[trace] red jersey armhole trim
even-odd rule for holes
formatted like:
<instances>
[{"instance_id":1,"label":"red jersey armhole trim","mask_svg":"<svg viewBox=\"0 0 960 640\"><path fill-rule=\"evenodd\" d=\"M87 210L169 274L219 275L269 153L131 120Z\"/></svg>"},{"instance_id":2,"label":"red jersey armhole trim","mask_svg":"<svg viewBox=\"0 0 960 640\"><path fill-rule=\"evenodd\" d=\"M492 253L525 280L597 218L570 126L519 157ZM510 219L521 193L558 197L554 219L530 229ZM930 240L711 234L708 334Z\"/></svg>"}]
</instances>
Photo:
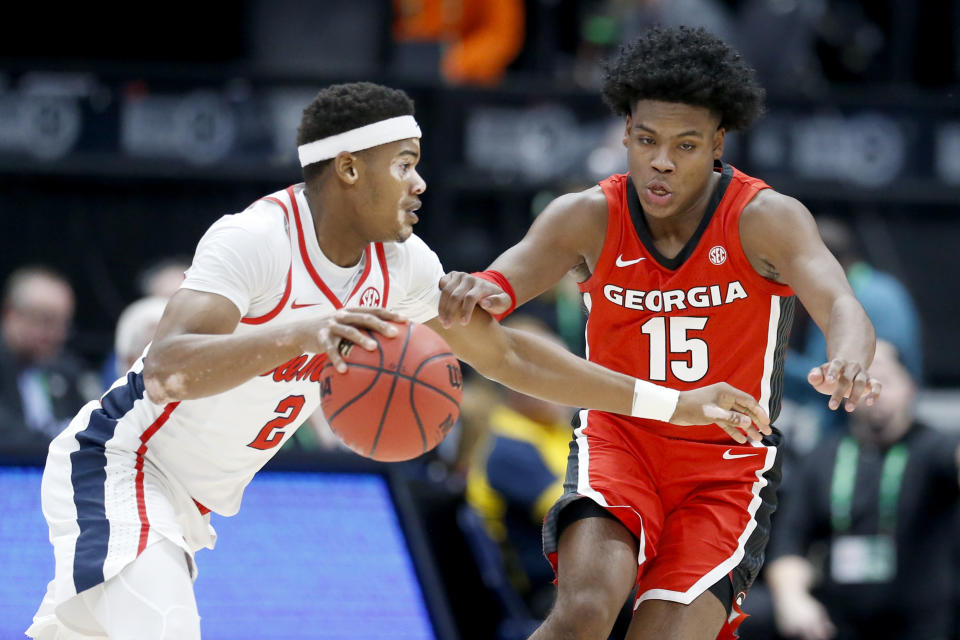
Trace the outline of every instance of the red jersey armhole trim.
<instances>
[{"instance_id":1,"label":"red jersey armhole trim","mask_svg":"<svg viewBox=\"0 0 960 640\"><path fill-rule=\"evenodd\" d=\"M602 190L607 203L607 227L604 242L594 271L588 279L578 284L579 292L584 293L590 291L598 281L607 276L611 268L612 261L616 252L616 247L620 242L623 232L623 210L626 205L626 186L630 174L615 174L598 183Z\"/></svg>"},{"instance_id":2,"label":"red jersey armhole trim","mask_svg":"<svg viewBox=\"0 0 960 640\"><path fill-rule=\"evenodd\" d=\"M384 288L381 307L386 308L389 295L390 281L383 244L378 242L375 246L377 257L381 268L384 284Z\"/></svg>"},{"instance_id":3,"label":"red jersey armhole trim","mask_svg":"<svg viewBox=\"0 0 960 640\"><path fill-rule=\"evenodd\" d=\"M276 317L285 306L290 296L291 291L292 271L292 265L288 268L288 272L285 289L282 297L278 304L269 312L261 316L241 318L240 322L244 324L259 325L267 322Z\"/></svg>"},{"instance_id":4,"label":"red jersey armhole trim","mask_svg":"<svg viewBox=\"0 0 960 640\"><path fill-rule=\"evenodd\" d=\"M323 281L310 261L307 250L302 225L300 218L299 210L292 185L285 190L290 198L293 209L293 216L296 228L298 244L302 259L305 267L314 282L321 291L335 307L335 309L340 309L344 306L340 301Z\"/></svg>"},{"instance_id":5,"label":"red jersey armhole trim","mask_svg":"<svg viewBox=\"0 0 960 640\"><path fill-rule=\"evenodd\" d=\"M736 250L731 253L732 259L736 261L738 270L750 274L754 285L758 287L766 294L787 297L794 295L794 291L788 285L780 284L757 273L747 257L740 240L739 222L744 208L763 190L772 188L759 179L752 178L734 168L734 179L738 178L742 180L740 188L733 199L730 210L735 212L726 223L725 235L736 239Z\"/></svg>"},{"instance_id":6,"label":"red jersey armhole trim","mask_svg":"<svg viewBox=\"0 0 960 640\"><path fill-rule=\"evenodd\" d=\"M291 256L291 264L288 268L288 272L286 284L283 296L275 308L266 314L255 317L249 317L241 318L240 322L244 324L251 324L255 325L265 323L277 316L286 304L289 298L291 292L292 270L292 254ZM261 200L268 200L277 204L281 207L287 220L289 225L289 211L282 201L271 196L267 196Z\"/></svg>"}]
</instances>

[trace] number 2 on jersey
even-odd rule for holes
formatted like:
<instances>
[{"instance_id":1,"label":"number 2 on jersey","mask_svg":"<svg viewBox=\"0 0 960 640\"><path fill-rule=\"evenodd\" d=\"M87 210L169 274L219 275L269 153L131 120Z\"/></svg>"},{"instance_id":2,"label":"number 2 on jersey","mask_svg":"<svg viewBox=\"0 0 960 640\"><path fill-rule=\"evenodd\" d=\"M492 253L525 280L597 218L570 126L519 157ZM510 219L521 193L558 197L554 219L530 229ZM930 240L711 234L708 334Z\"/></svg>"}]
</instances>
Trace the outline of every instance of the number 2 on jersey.
<instances>
[{"instance_id":1,"label":"number 2 on jersey","mask_svg":"<svg viewBox=\"0 0 960 640\"><path fill-rule=\"evenodd\" d=\"M275 447L280 444L285 434L282 430L297 418L305 403L304 395L291 395L280 401L276 407L275 412L282 415L267 422L254 440L246 446L261 450L265 450Z\"/></svg>"},{"instance_id":2,"label":"number 2 on jersey","mask_svg":"<svg viewBox=\"0 0 960 640\"><path fill-rule=\"evenodd\" d=\"M658 316L649 319L641 326L641 332L650 337L650 360L649 377L651 381L667 381L666 368L669 360L671 371L676 378L685 382L695 382L701 380L706 374L709 368L709 352L707 343L702 339L688 336L688 331L699 331L704 329L708 318L683 316L669 317ZM669 359L669 355L690 353L689 362L684 359Z\"/></svg>"}]
</instances>

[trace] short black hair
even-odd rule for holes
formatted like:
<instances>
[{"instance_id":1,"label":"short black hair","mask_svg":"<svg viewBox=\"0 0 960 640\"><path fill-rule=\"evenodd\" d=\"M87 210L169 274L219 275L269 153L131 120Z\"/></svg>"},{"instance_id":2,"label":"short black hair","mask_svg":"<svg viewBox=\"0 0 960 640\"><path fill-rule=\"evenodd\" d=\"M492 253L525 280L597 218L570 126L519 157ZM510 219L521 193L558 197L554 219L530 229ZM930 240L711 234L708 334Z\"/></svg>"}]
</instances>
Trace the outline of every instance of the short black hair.
<instances>
[{"instance_id":1,"label":"short black hair","mask_svg":"<svg viewBox=\"0 0 960 640\"><path fill-rule=\"evenodd\" d=\"M356 82L328 86L319 92L311 103L304 109L298 130L297 141L298 146L389 118L414 114L414 102L404 91L369 82ZM330 161L326 160L303 167L304 177L307 181L320 174Z\"/></svg>"},{"instance_id":2,"label":"short black hair","mask_svg":"<svg viewBox=\"0 0 960 640\"><path fill-rule=\"evenodd\" d=\"M623 116L629 115L639 100L653 100L678 103L707 108L720 118L720 126L731 131L746 129L762 114L765 91L758 83L755 72L732 47L704 29L681 26L677 28L653 27L635 40L622 46L617 54L604 65L603 99L614 112Z\"/></svg>"}]
</instances>

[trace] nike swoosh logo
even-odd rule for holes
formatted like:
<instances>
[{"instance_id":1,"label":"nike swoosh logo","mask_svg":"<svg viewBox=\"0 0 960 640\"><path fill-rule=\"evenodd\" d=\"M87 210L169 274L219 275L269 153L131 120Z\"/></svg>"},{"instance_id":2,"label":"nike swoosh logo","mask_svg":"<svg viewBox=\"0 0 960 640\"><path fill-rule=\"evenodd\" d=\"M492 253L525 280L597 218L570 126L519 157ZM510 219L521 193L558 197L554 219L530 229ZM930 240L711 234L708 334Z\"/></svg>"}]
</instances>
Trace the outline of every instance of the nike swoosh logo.
<instances>
[{"instance_id":1,"label":"nike swoosh logo","mask_svg":"<svg viewBox=\"0 0 960 640\"><path fill-rule=\"evenodd\" d=\"M729 460L741 458L750 457L758 455L758 453L737 454L733 454L730 448L723 453L722 458Z\"/></svg>"},{"instance_id":2,"label":"nike swoosh logo","mask_svg":"<svg viewBox=\"0 0 960 640\"><path fill-rule=\"evenodd\" d=\"M647 258L643 257L631 260L624 260L622 254L619 254L616 260L616 267L624 267L632 265L646 259Z\"/></svg>"},{"instance_id":3,"label":"nike swoosh logo","mask_svg":"<svg viewBox=\"0 0 960 640\"><path fill-rule=\"evenodd\" d=\"M308 307L315 306L322 304L321 302L316 303L312 303L300 304L295 301L291 303L291 309L296 309Z\"/></svg>"}]
</instances>

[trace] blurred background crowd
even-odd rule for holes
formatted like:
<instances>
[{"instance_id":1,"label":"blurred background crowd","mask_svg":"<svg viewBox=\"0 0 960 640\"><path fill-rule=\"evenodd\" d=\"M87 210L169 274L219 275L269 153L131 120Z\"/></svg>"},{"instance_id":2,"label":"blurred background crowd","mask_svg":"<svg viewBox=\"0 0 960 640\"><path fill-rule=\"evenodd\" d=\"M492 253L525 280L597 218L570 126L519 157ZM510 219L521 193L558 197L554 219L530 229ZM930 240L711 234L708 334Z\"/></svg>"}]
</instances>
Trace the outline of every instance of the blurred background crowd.
<instances>
[{"instance_id":1,"label":"blurred background crowd","mask_svg":"<svg viewBox=\"0 0 960 640\"><path fill-rule=\"evenodd\" d=\"M882 403L853 417L831 414L805 383L805 372L824 357L824 337L801 311L792 330L784 411L777 425L788 434L785 479L764 578L748 599L742 638L960 638L960 523L957 512L960 429L960 353L953 325L960 312L956 245L960 231L960 0L253 0L201 3L174 0L156 6L147 19L83 5L60 7L54 20L26 2L4 10L9 24L34 25L0 39L0 276L4 281L0 319L0 450L41 460L46 445L86 400L96 397L142 353L203 232L215 220L299 179L294 141L301 110L321 85L365 78L405 89L414 97L424 134L421 172L428 184L418 230L450 270L480 270L517 239L551 198L625 169L621 120L608 114L598 95L601 61L646 26L658 23L703 26L735 45L757 70L768 91L768 113L751 132L728 137L726 160L808 205L882 339L874 372L886 384ZM438 450L401 468L412 488L457 626L464 637L520 638L551 605L553 576L539 549L539 522L560 490L573 414L470 377L460 425ZM572 281L528 305L513 322L583 352L583 311ZM335 437L319 424L299 429L280 456L343 455Z\"/></svg>"}]
</instances>

